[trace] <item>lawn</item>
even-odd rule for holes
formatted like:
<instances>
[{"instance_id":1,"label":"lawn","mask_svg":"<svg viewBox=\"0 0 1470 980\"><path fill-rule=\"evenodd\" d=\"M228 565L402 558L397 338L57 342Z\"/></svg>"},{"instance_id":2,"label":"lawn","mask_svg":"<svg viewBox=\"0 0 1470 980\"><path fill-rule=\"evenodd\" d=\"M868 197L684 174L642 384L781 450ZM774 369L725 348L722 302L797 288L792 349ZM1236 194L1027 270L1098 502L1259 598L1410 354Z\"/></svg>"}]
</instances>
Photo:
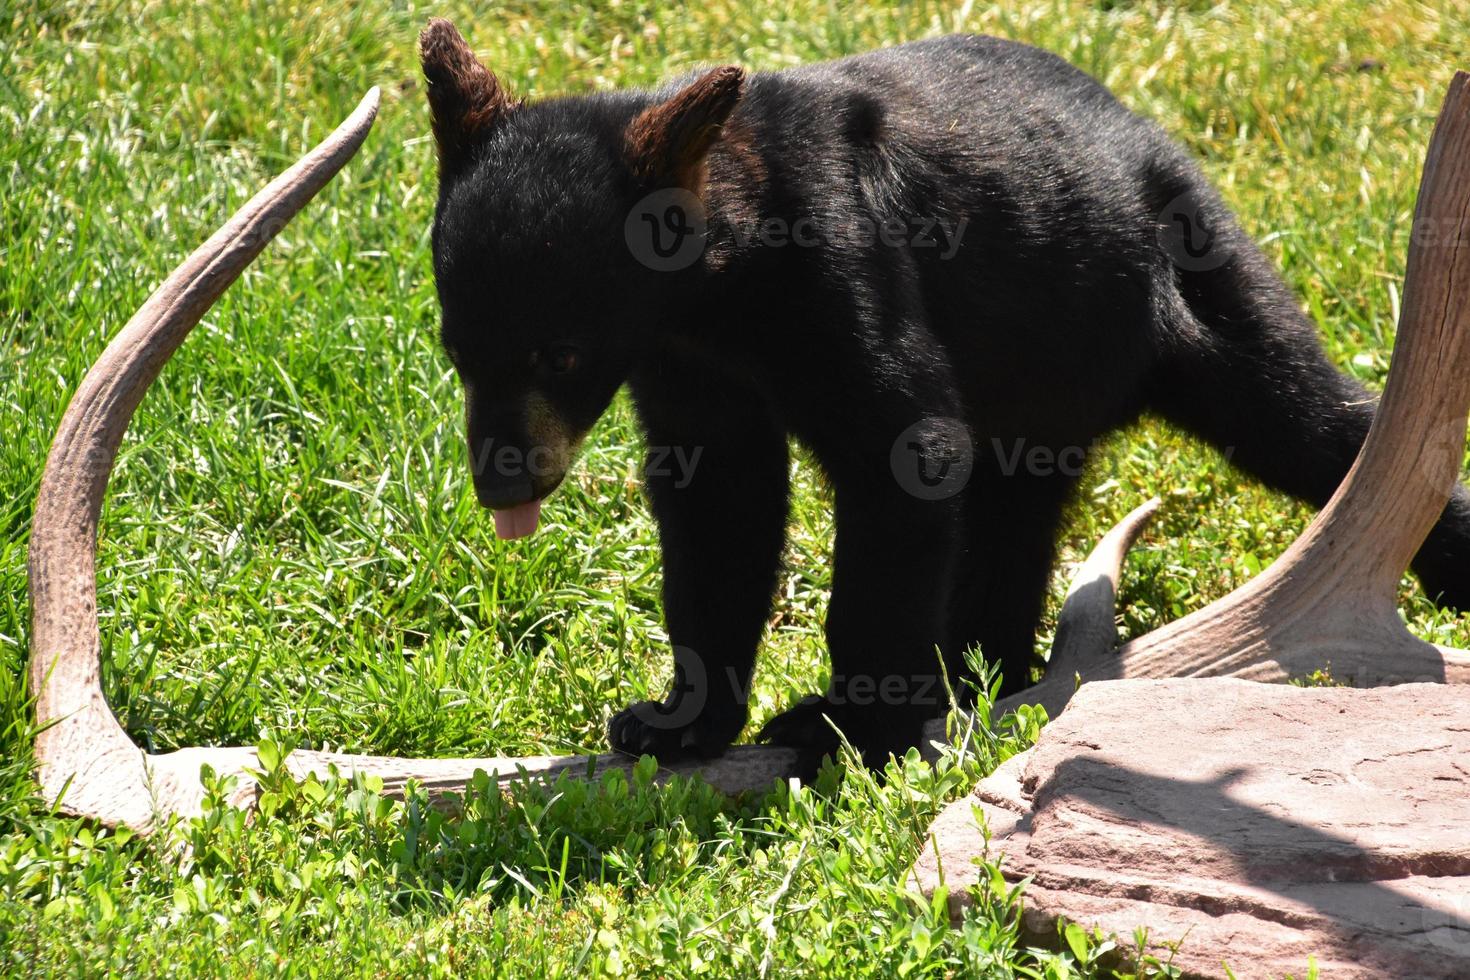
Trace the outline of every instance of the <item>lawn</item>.
<instances>
[{"instance_id":1,"label":"lawn","mask_svg":"<svg viewBox=\"0 0 1470 980\"><path fill-rule=\"evenodd\" d=\"M987 889L960 930L904 889L928 817L1036 735L1034 719L1014 720L934 765L908 758L880 785L863 773L730 801L693 782L654 786L647 774L501 792L478 784L450 814L383 799L367 781L296 784L268 771L262 816L251 823L223 807L147 842L52 814L33 794L23 668L28 651L25 546L42 460L69 393L110 337L171 268L255 190L332 128L371 84L384 88L382 116L363 151L212 310L145 399L123 447L103 517L99 569L104 681L120 720L140 745L261 744L267 757L293 745L424 756L595 751L612 710L662 691L670 665L660 618L657 535L638 486L639 437L623 400L601 423L533 539L498 543L468 484L457 383L439 351L428 243L435 170L413 41L427 16L450 15L514 92L530 97L646 84L699 63L733 61L768 70L960 29L1043 45L1089 71L1188 145L1297 290L1338 365L1378 388L1387 370L1420 163L1445 84L1470 32L1470 8L1456 0L1365 0L898 2L849 7L809 0L439 5L12 1L0 8L0 526L0 974L503 975L1109 975L1095 960L1107 944L1073 931L1060 954L1038 951L1017 929L1023 894ZM1168 507L1131 560L1123 590L1125 631L1144 632L1220 596L1270 563L1311 517L1308 509L1251 485L1221 457L1151 421L1102 446L1065 535L1063 560L1074 562L1107 526L1154 492ZM832 525L826 491L807 461L797 461L789 554L755 687L752 728L821 682ZM1470 623L1435 611L1406 579L1402 607L1419 636L1470 647ZM1112 962L1126 974L1168 970L1124 953Z\"/></svg>"}]
</instances>

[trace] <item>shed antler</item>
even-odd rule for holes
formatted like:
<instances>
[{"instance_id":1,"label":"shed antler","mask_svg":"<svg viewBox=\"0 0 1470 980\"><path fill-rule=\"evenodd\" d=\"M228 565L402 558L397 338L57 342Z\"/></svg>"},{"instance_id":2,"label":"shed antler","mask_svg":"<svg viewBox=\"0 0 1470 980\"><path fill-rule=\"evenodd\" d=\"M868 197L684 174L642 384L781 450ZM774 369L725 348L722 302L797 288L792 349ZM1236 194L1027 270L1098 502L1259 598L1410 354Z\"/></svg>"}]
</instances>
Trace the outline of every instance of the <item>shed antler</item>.
<instances>
[{"instance_id":1,"label":"shed antler","mask_svg":"<svg viewBox=\"0 0 1470 980\"><path fill-rule=\"evenodd\" d=\"M240 750L188 750L157 758L147 757L131 742L108 707L100 686L95 578L96 534L103 496L123 434L144 393L199 319L283 226L336 174L358 149L376 117L379 95L375 87L335 132L253 198L167 278L104 351L72 397L53 442L43 475L32 525L29 559L33 625L29 681L41 727L36 744L37 775L43 794L71 812L145 830L153 824L155 803L172 810L183 795L198 798L199 763L209 761L225 772L254 761Z\"/></svg>"},{"instance_id":2,"label":"shed antler","mask_svg":"<svg viewBox=\"0 0 1470 980\"><path fill-rule=\"evenodd\" d=\"M1470 652L1432 645L1411 635L1396 611L1396 590L1401 576L1446 506L1462 465L1470 397L1470 75L1459 71L1452 80L1426 157L1411 237L1398 338L1386 389L1364 447L1338 491L1293 545L1265 572L1213 604L1113 651L1103 632L1093 632L1090 645L1055 652L1045 681L1000 702L997 712L1024 703L1042 703L1053 716L1063 708L1080 680L1217 675L1275 682L1327 667L1336 680L1360 687L1416 682L1470 683ZM1102 614L1093 608L1089 619L1100 623Z\"/></svg>"}]
</instances>

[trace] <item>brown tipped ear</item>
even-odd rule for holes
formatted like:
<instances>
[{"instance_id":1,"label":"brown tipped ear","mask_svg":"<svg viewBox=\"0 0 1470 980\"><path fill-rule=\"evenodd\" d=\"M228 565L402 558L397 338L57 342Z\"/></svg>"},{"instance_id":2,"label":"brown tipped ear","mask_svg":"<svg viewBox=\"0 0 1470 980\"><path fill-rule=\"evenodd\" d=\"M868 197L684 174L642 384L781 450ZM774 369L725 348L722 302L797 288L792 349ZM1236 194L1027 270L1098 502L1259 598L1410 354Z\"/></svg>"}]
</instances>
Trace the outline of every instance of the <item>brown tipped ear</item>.
<instances>
[{"instance_id":1,"label":"brown tipped ear","mask_svg":"<svg viewBox=\"0 0 1470 980\"><path fill-rule=\"evenodd\" d=\"M436 18L429 21L419 37L419 53L424 74L428 84L428 98L442 175L456 171L469 161L475 139L514 109L514 105L494 75L477 60L465 40L450 21Z\"/></svg>"},{"instance_id":2,"label":"brown tipped ear","mask_svg":"<svg viewBox=\"0 0 1470 980\"><path fill-rule=\"evenodd\" d=\"M670 98L643 111L629 124L626 135L628 157L636 173L644 179L666 186L677 186L697 192L703 183L706 157L721 134L723 127L744 94L745 71L736 65L711 69Z\"/></svg>"}]
</instances>

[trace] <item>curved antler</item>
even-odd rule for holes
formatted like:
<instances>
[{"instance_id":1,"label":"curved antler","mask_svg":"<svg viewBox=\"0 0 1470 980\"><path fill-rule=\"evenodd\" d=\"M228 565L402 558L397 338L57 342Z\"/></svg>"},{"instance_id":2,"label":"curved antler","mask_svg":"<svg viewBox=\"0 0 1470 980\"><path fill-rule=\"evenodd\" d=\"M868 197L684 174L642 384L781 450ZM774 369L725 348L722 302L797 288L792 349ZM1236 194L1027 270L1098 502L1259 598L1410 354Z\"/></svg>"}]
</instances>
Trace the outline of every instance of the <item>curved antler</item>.
<instances>
[{"instance_id":1,"label":"curved antler","mask_svg":"<svg viewBox=\"0 0 1470 980\"><path fill-rule=\"evenodd\" d=\"M157 780L142 752L129 740L106 703L100 684L95 572L97 526L105 490L123 434L147 388L199 319L275 235L354 155L372 126L379 105L379 90L374 87L336 131L254 197L168 277L107 347L73 395L54 439L41 481L30 539L29 570L33 625L29 679L41 730L36 743L37 777L47 799L63 799L66 810L143 829L152 823Z\"/></svg>"}]
</instances>

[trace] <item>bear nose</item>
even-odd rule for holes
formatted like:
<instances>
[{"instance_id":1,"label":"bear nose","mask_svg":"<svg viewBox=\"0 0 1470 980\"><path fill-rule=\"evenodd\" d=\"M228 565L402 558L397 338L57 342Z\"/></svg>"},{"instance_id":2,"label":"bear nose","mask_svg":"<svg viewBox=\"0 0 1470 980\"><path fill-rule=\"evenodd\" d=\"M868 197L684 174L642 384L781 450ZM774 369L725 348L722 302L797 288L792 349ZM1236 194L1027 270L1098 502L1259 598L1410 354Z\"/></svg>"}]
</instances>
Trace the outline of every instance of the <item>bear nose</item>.
<instances>
[{"instance_id":1,"label":"bear nose","mask_svg":"<svg viewBox=\"0 0 1470 980\"><path fill-rule=\"evenodd\" d=\"M512 507L529 502L535 497L534 485L529 475L523 471L516 473L501 473L493 470L475 474L474 484L478 501L483 508L500 509Z\"/></svg>"},{"instance_id":2,"label":"bear nose","mask_svg":"<svg viewBox=\"0 0 1470 980\"><path fill-rule=\"evenodd\" d=\"M478 501L483 507L494 509L508 508L529 502L536 496L532 474L526 465L525 453L511 444L499 443L492 439L471 440L471 458L472 478Z\"/></svg>"}]
</instances>

